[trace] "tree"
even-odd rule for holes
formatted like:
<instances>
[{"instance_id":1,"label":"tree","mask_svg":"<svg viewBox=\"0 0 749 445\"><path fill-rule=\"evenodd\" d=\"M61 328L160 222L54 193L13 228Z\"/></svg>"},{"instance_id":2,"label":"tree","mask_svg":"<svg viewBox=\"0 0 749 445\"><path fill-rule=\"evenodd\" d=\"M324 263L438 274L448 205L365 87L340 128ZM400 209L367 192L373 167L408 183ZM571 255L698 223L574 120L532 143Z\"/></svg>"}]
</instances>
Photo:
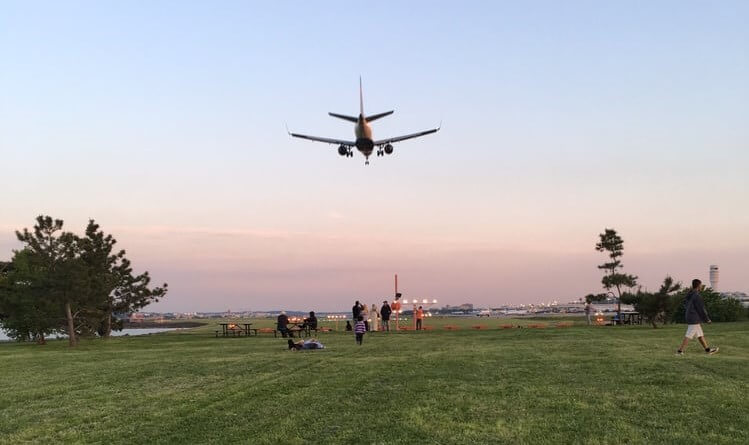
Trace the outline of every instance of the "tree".
<instances>
[{"instance_id":1,"label":"tree","mask_svg":"<svg viewBox=\"0 0 749 445\"><path fill-rule=\"evenodd\" d=\"M25 248L33 263L39 268L37 277L39 281L34 283L32 287L41 286L42 293L39 298L46 299L52 304L61 304L63 308L66 322L66 328L70 346L75 346L77 342L76 332L74 319L76 314L74 308L78 306L85 306L79 300L82 296L79 290L82 273L82 265L77 257L77 237L69 232L62 232L63 221L46 216L38 216L32 233L25 227L22 232L16 231L17 239L26 244Z\"/></svg>"},{"instance_id":2,"label":"tree","mask_svg":"<svg viewBox=\"0 0 749 445\"><path fill-rule=\"evenodd\" d=\"M729 322L741 320L745 315L745 310L739 301L734 298L726 298L711 288L707 288L699 292L704 300L706 310L712 322ZM672 314L671 318L674 322L681 323L685 323L685 298L690 289L684 289L675 296L674 312Z\"/></svg>"},{"instance_id":3,"label":"tree","mask_svg":"<svg viewBox=\"0 0 749 445\"><path fill-rule=\"evenodd\" d=\"M32 231L26 230L16 232L17 238L26 245L22 250L16 252L10 265L3 263L0 268L0 310L4 324L15 338L44 340L44 336L56 330L67 332L70 346L76 346L78 335L95 334L109 336L112 329L112 314L116 312L131 313L164 296L167 291L167 285L151 288L148 271L134 276L130 261L125 258L125 250L114 252L115 239L110 235L104 234L93 220L89 221L84 238L62 230L64 221L45 216L39 216Z\"/></svg>"},{"instance_id":4,"label":"tree","mask_svg":"<svg viewBox=\"0 0 749 445\"><path fill-rule=\"evenodd\" d=\"M584 298L586 303L591 303L605 300L608 294L605 293L593 294L592 293L587 295Z\"/></svg>"},{"instance_id":5,"label":"tree","mask_svg":"<svg viewBox=\"0 0 749 445\"><path fill-rule=\"evenodd\" d=\"M681 284L676 282L668 275L665 279L658 292L654 293L644 292L639 289L636 294L628 293L622 294L622 301L626 304L632 304L636 311L640 312L647 321L651 323L654 328L657 328L657 322L664 324L671 320L672 315L676 308L674 294L681 289Z\"/></svg>"},{"instance_id":6,"label":"tree","mask_svg":"<svg viewBox=\"0 0 749 445\"><path fill-rule=\"evenodd\" d=\"M134 276L130 261L125 256L125 249L113 253L116 240L111 234L105 235L95 220L90 220L86 229L85 236L79 240L80 256L86 268L86 291L89 295L89 300L93 302L86 315L88 329L106 338L111 335L113 313L130 313L138 310L166 295L167 283L153 289L149 287L151 279L148 272Z\"/></svg>"},{"instance_id":7,"label":"tree","mask_svg":"<svg viewBox=\"0 0 749 445\"><path fill-rule=\"evenodd\" d=\"M617 290L618 298L618 306L617 311L621 320L621 307L622 287L631 288L637 285L637 276L621 273L619 271L623 266L620 259L623 254L623 240L614 229L610 229L606 228L604 233L599 234L600 239L596 246L596 250L600 252L607 252L610 259L610 261L598 266L599 269L607 271L605 275L602 279L602 285L608 291L614 288Z\"/></svg>"},{"instance_id":8,"label":"tree","mask_svg":"<svg viewBox=\"0 0 749 445\"><path fill-rule=\"evenodd\" d=\"M28 341L33 340L40 344L46 344L46 336L59 330L62 312L60 306L54 301L46 297L48 285L44 268L28 250L16 251L10 263L5 263L4 272L0 272L0 318L4 329L10 337L20 341Z\"/></svg>"}]
</instances>

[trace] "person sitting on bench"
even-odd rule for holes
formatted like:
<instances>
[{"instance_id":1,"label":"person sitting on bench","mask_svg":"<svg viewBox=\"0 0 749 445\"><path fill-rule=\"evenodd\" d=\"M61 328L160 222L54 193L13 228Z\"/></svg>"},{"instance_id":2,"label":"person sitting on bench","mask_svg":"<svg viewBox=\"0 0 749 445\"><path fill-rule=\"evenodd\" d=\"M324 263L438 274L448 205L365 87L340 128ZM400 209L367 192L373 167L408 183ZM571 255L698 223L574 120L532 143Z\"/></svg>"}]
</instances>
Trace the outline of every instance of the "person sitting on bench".
<instances>
[{"instance_id":1,"label":"person sitting on bench","mask_svg":"<svg viewBox=\"0 0 749 445\"><path fill-rule=\"evenodd\" d=\"M325 349L324 345L314 338L306 340L299 340L297 343L290 339L288 341L288 349L298 351L298 350L321 349Z\"/></svg>"},{"instance_id":2,"label":"person sitting on bench","mask_svg":"<svg viewBox=\"0 0 749 445\"><path fill-rule=\"evenodd\" d=\"M315 315L314 311L311 311L308 318L305 318L302 325L302 329L315 330L317 330L317 319Z\"/></svg>"},{"instance_id":3,"label":"person sitting on bench","mask_svg":"<svg viewBox=\"0 0 749 445\"><path fill-rule=\"evenodd\" d=\"M285 312L286 311L282 311L277 318L277 330L281 333L283 338L285 338L288 336L293 337L293 333L288 327L289 319Z\"/></svg>"}]
</instances>

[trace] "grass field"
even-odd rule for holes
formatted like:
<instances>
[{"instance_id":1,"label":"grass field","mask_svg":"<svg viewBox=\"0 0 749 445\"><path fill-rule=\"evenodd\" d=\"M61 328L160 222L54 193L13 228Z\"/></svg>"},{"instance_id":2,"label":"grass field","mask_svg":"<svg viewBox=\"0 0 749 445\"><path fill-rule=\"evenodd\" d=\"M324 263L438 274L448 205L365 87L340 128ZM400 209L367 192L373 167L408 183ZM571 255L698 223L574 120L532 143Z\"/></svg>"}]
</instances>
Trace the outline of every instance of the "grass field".
<instances>
[{"instance_id":1,"label":"grass field","mask_svg":"<svg viewBox=\"0 0 749 445\"><path fill-rule=\"evenodd\" d=\"M286 352L285 340L268 335L257 338L213 338L214 324L191 330L150 336L85 341L73 351L62 341L53 341L46 346L0 343L0 443L216 443L223 442L291 444L318 443L676 443L749 444L749 322L707 325L705 331L708 340L722 349L718 355L706 356L694 342L684 358L673 356L685 328L681 324L656 330L646 327L595 327L496 329L507 320L429 320L430 325L461 324L462 330L368 334L360 348L349 333L328 333L319 335L328 348L321 351ZM472 324L484 324L495 329L473 331Z\"/></svg>"}]
</instances>

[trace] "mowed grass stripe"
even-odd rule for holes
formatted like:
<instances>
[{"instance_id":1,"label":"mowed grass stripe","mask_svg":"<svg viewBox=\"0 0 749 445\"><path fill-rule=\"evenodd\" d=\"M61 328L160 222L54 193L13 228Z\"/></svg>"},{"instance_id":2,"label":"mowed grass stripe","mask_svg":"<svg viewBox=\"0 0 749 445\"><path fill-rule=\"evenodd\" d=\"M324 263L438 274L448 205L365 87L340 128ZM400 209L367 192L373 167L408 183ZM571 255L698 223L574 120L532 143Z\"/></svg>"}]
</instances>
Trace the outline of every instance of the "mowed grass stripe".
<instances>
[{"instance_id":1,"label":"mowed grass stripe","mask_svg":"<svg viewBox=\"0 0 749 445\"><path fill-rule=\"evenodd\" d=\"M714 324L705 328L708 339L721 346L721 354L707 357L693 344L684 358L672 355L685 327L673 326L655 330L649 327L468 330L475 320L428 320L432 325L463 323L463 330L366 334L363 347L356 346L351 335L336 332L319 336L328 348L322 351L286 352L285 339L269 337L233 339L213 338L212 326L165 335L84 341L80 348L70 351L61 340L45 346L0 344L0 442L216 443L233 439L245 443L470 443L523 442L574 443L747 443L748 420L749 323ZM697 425L710 425L708 432Z\"/></svg>"}]
</instances>

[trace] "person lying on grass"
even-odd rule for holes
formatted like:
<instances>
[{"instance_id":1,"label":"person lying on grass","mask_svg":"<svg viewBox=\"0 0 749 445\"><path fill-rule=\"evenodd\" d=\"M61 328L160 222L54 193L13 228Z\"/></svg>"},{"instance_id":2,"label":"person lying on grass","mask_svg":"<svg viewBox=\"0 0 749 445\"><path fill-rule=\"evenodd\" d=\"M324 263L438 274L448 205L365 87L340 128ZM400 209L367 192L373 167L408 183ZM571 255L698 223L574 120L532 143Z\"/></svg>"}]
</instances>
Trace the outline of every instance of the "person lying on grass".
<instances>
[{"instance_id":1,"label":"person lying on grass","mask_svg":"<svg viewBox=\"0 0 749 445\"><path fill-rule=\"evenodd\" d=\"M300 340L296 342L290 339L288 341L288 349L296 351L300 350L319 349L325 349L324 345L314 338L306 340Z\"/></svg>"}]
</instances>

